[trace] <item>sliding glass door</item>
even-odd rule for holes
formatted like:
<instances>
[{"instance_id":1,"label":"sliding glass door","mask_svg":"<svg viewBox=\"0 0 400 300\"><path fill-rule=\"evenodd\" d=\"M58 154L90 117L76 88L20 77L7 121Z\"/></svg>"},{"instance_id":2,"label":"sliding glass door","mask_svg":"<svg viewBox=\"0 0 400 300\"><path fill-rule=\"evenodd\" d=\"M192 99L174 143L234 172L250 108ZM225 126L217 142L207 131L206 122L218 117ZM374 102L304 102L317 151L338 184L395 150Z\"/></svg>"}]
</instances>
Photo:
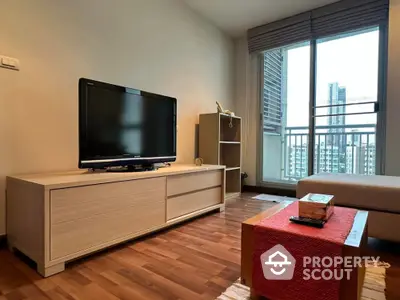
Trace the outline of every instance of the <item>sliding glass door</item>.
<instances>
[{"instance_id":1,"label":"sliding glass door","mask_svg":"<svg viewBox=\"0 0 400 300\"><path fill-rule=\"evenodd\" d=\"M326 172L331 173L366 174L371 175L376 173L376 138L378 87L379 45L379 27L366 30L334 36L324 39L317 40L316 57L316 90L314 139L315 143L314 160L314 173Z\"/></svg>"},{"instance_id":2,"label":"sliding glass door","mask_svg":"<svg viewBox=\"0 0 400 300\"><path fill-rule=\"evenodd\" d=\"M309 123L309 85L310 79L309 75L310 63L310 43L306 42L266 52L263 56L263 75L262 106L263 112L262 137L263 141L262 148L263 166L262 171L263 181L280 181L291 180L307 173L307 160L308 138L307 134Z\"/></svg>"},{"instance_id":3,"label":"sliding glass door","mask_svg":"<svg viewBox=\"0 0 400 300\"><path fill-rule=\"evenodd\" d=\"M320 39L268 51L263 54L263 67L262 94L261 155L262 161L260 165L261 183L294 183L300 179L313 174L322 173L377 174L377 144L379 104L380 68L380 28L375 27Z\"/></svg>"}]
</instances>

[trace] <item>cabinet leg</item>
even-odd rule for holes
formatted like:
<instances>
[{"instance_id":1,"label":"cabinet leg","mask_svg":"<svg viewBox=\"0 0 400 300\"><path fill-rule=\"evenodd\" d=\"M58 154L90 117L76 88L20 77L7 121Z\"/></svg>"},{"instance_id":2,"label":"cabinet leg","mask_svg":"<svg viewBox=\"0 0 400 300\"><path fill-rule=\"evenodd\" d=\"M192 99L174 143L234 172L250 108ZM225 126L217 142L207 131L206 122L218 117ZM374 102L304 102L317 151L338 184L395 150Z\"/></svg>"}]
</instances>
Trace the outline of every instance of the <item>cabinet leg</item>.
<instances>
[{"instance_id":1,"label":"cabinet leg","mask_svg":"<svg viewBox=\"0 0 400 300\"><path fill-rule=\"evenodd\" d=\"M65 270L65 263L62 263L48 267L43 266L45 265L38 265L37 268L38 273L42 275L44 277L48 277L61 272Z\"/></svg>"},{"instance_id":2,"label":"cabinet leg","mask_svg":"<svg viewBox=\"0 0 400 300\"><path fill-rule=\"evenodd\" d=\"M225 210L225 205L222 205L219 209L220 212L224 212Z\"/></svg>"}]
</instances>

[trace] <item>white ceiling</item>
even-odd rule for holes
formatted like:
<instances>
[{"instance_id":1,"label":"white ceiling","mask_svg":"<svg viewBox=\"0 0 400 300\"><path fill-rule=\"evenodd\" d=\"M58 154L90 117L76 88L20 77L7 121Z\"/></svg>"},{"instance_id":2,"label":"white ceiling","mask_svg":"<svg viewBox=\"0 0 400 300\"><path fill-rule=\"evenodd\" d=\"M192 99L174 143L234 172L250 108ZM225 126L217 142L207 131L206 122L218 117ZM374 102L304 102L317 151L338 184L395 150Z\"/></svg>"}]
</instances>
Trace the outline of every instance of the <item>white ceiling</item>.
<instances>
[{"instance_id":1,"label":"white ceiling","mask_svg":"<svg viewBox=\"0 0 400 300\"><path fill-rule=\"evenodd\" d=\"M183 0L195 11L213 23L223 31L234 37L239 37L245 35L246 31L251 28L297 14L315 8L338 1L339 0Z\"/></svg>"}]
</instances>

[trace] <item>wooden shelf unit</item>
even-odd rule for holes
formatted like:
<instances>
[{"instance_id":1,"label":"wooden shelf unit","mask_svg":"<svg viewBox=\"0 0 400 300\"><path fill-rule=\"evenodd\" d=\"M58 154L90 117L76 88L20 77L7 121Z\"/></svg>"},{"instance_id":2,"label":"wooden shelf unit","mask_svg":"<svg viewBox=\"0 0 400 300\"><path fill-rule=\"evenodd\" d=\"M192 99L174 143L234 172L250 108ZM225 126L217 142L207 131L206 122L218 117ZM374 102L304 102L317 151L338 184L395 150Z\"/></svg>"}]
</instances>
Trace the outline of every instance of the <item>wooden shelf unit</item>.
<instances>
[{"instance_id":1,"label":"wooden shelf unit","mask_svg":"<svg viewBox=\"0 0 400 300\"><path fill-rule=\"evenodd\" d=\"M199 157L203 158L204 162L208 164L222 165L226 165L226 181L225 185L226 199L239 195L241 191L241 147L242 149L241 141L242 137L241 122L241 118L236 116L232 117L226 114L214 113L209 114L201 114L199 118ZM232 120L232 129L229 125Z\"/></svg>"}]
</instances>

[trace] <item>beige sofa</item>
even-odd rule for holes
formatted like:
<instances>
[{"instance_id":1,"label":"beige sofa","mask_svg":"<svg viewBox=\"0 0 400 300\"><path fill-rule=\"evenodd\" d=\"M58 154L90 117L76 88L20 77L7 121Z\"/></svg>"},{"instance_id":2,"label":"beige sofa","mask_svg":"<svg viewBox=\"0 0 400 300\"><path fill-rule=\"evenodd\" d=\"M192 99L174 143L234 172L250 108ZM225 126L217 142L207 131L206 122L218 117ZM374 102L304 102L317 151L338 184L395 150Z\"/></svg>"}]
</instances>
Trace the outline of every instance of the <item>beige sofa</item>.
<instances>
[{"instance_id":1,"label":"beige sofa","mask_svg":"<svg viewBox=\"0 0 400 300\"><path fill-rule=\"evenodd\" d=\"M299 199L309 193L314 193L331 194L335 196L334 201L336 206L350 207L369 211L368 232L370 237L374 237L386 240L400 242L400 177L382 176L375 176L344 174L318 174L301 180L298 182L296 194Z\"/></svg>"}]
</instances>

